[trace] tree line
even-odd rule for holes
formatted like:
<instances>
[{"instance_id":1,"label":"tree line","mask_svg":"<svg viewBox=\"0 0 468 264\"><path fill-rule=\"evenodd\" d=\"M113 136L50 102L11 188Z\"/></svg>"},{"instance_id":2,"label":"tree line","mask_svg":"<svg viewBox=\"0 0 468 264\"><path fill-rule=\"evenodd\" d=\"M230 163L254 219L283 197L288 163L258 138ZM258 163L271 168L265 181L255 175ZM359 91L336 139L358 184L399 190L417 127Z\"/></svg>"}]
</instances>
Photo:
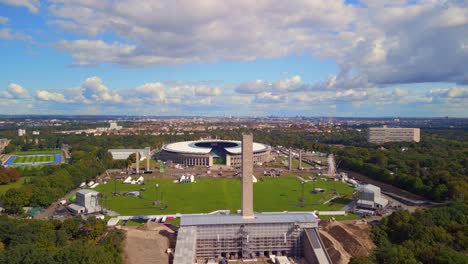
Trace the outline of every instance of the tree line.
<instances>
[{"instance_id":1,"label":"tree line","mask_svg":"<svg viewBox=\"0 0 468 264\"><path fill-rule=\"evenodd\" d=\"M355 171L377 180L388 183L436 201L443 201L447 199L459 199L468 195L468 142L435 137L426 137L419 143L398 142L364 147L348 146L342 149L336 150L339 167Z\"/></svg>"},{"instance_id":2,"label":"tree line","mask_svg":"<svg viewBox=\"0 0 468 264\"><path fill-rule=\"evenodd\" d=\"M33 220L21 220L2 216L0 219L0 264L22 264L26 263L31 264L47 263L51 264L55 263L59 264L74 263L94 263L98 264L113 263L123 263L121 255L121 243L124 237L123 231L111 230L106 234L106 222L92 217L85 221L79 217L67 219L62 222L55 220L51 221Z\"/></svg>"},{"instance_id":3,"label":"tree line","mask_svg":"<svg viewBox=\"0 0 468 264\"><path fill-rule=\"evenodd\" d=\"M13 183L20 179L21 175L21 171L18 170L14 168L6 168L0 167L0 185L6 184Z\"/></svg>"},{"instance_id":4,"label":"tree line","mask_svg":"<svg viewBox=\"0 0 468 264\"><path fill-rule=\"evenodd\" d=\"M445 207L420 210L412 214L405 210L397 211L388 217L384 218L379 225L373 226L372 231L372 237L377 246L371 257L357 257L351 260L350 264L363 264L374 263L397 264L464 264L468 263L467 251L468 247L468 206L464 203L454 203L449 206Z\"/></svg>"}]
</instances>

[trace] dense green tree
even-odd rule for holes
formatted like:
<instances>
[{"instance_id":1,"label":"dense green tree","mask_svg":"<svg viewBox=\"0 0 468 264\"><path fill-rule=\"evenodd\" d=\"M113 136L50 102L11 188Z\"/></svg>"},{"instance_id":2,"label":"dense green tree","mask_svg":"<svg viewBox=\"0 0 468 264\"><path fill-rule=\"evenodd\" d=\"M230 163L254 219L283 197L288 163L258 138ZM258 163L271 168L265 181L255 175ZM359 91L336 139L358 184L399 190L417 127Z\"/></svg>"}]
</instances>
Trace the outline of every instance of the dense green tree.
<instances>
[{"instance_id":1,"label":"dense green tree","mask_svg":"<svg viewBox=\"0 0 468 264\"><path fill-rule=\"evenodd\" d=\"M121 231L111 230L105 233L105 222L101 220L95 219L83 220L79 218L67 219L62 223L58 221L25 220L21 220L5 217L0 217L0 264L7 263L55 264L68 263L94 263L98 264L113 263L122 263L121 250L121 243L124 237ZM92 230L93 238L91 238L82 232L86 229ZM99 237L101 241L95 239Z\"/></svg>"},{"instance_id":2,"label":"dense green tree","mask_svg":"<svg viewBox=\"0 0 468 264\"><path fill-rule=\"evenodd\" d=\"M15 182L20 179L21 175L21 173L18 169L12 168L4 168L0 167L0 185L4 184L8 184L14 182Z\"/></svg>"},{"instance_id":3,"label":"dense green tree","mask_svg":"<svg viewBox=\"0 0 468 264\"><path fill-rule=\"evenodd\" d=\"M383 219L380 226L374 226L372 230L373 239L378 247L374 253L378 263L425 263L429 264L436 263L468 263L468 258L466 255L468 236L468 205L461 203L454 203L446 207L426 209L417 211L412 214L406 211L399 211L395 212L390 216Z\"/></svg>"},{"instance_id":4,"label":"dense green tree","mask_svg":"<svg viewBox=\"0 0 468 264\"><path fill-rule=\"evenodd\" d=\"M21 212L22 212L22 207L26 206L29 203L30 195L27 191L26 188L14 188L7 190L5 194L1 197L1 200L6 211L10 213L17 214Z\"/></svg>"}]
</instances>

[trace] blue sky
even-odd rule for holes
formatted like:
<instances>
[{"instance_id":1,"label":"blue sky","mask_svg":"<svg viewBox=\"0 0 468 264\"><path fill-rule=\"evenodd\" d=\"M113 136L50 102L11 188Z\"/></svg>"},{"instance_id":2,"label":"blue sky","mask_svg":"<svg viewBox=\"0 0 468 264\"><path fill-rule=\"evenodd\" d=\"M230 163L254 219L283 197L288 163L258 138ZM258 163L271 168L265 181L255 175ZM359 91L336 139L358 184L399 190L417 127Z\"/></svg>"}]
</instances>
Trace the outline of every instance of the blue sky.
<instances>
[{"instance_id":1,"label":"blue sky","mask_svg":"<svg viewBox=\"0 0 468 264\"><path fill-rule=\"evenodd\" d=\"M198 115L371 116L468 116L468 8L459 1L321 1L317 0L271 1L156 1L19 0L0 0L0 55L3 61L0 71L0 114L130 114L153 115Z\"/></svg>"}]
</instances>

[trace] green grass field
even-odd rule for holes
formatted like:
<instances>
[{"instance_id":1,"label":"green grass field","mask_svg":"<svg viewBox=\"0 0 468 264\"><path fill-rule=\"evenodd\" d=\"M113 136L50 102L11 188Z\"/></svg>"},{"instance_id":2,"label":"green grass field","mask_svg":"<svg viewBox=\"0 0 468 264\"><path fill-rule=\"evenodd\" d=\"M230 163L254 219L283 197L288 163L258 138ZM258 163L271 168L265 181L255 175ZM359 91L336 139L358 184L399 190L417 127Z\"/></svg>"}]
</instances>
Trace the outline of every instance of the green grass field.
<instances>
[{"instance_id":1,"label":"green grass field","mask_svg":"<svg viewBox=\"0 0 468 264\"><path fill-rule=\"evenodd\" d=\"M276 157L274 161L270 164L272 167L283 168L288 168L289 166L289 158L284 157L280 156L281 157ZM292 160L292 165L294 169L298 168L299 166L299 160L296 158ZM301 163L303 164L301 164L303 168L307 168L311 167L310 165L304 162Z\"/></svg>"},{"instance_id":2,"label":"green grass field","mask_svg":"<svg viewBox=\"0 0 468 264\"><path fill-rule=\"evenodd\" d=\"M4 194L7 190L13 188L17 188L23 185L25 181L27 181L32 177L21 177L17 182L5 185L0 185L0 195Z\"/></svg>"},{"instance_id":3,"label":"green grass field","mask_svg":"<svg viewBox=\"0 0 468 264\"><path fill-rule=\"evenodd\" d=\"M47 155L43 156L16 156L16 157L13 162L13 164L18 163L23 163L42 162L51 162L55 160L55 157L52 155Z\"/></svg>"},{"instance_id":4,"label":"green grass field","mask_svg":"<svg viewBox=\"0 0 468 264\"><path fill-rule=\"evenodd\" d=\"M119 180L117 184L117 192L136 191L145 188L141 198L122 196L113 196L114 182L110 182L106 185L99 185L95 190L103 193L107 197L102 200L103 205L123 215L128 215L178 213L205 213L217 210L228 209L233 213L241 207L241 179L213 178L198 178L196 183L188 184L174 184L171 179L161 179L147 180L145 185L138 185L122 184ZM281 177L279 178L261 178L259 182L254 184L254 207L256 211L263 212L295 211L330 210L339 210L352 200L353 188L343 183L323 180L304 183L304 207L300 207L301 187L300 180L295 177ZM159 200L163 192L163 202L169 206L166 210L160 210L153 205L156 192L155 183L159 184ZM343 197L336 202L322 203L334 196L332 190L334 186ZM326 188L326 193L316 194L310 192L315 188Z\"/></svg>"}]
</instances>

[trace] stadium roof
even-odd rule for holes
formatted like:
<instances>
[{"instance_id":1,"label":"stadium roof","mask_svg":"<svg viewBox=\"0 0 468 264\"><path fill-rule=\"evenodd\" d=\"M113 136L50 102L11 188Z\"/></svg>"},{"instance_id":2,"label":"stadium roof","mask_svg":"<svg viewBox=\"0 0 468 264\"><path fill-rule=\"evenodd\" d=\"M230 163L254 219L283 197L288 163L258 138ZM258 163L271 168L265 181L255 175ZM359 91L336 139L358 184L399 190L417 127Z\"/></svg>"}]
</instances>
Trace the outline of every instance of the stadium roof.
<instances>
[{"instance_id":1,"label":"stadium roof","mask_svg":"<svg viewBox=\"0 0 468 264\"><path fill-rule=\"evenodd\" d=\"M232 147L223 147L226 151L232 154L241 154L241 141L223 140L203 140L199 141L187 141L172 143L163 146L163 149L167 151L185 153L206 154L210 153L212 148L206 147L201 147L194 145L197 143L203 143L201 142L211 143L209 142L216 143L222 142L229 143L233 143L236 145ZM256 152L260 151L264 151L270 148L268 145L253 142L253 151Z\"/></svg>"},{"instance_id":2,"label":"stadium roof","mask_svg":"<svg viewBox=\"0 0 468 264\"><path fill-rule=\"evenodd\" d=\"M214 214L210 215L206 214L200 215L182 215L180 226L214 225L219 224L255 224L278 223L317 223L316 219L312 213L302 212L297 212L291 213L283 212L285 213L278 212L280 213L256 213L255 218L251 219L246 219L241 216L237 214L229 215L220 215Z\"/></svg>"}]
</instances>

